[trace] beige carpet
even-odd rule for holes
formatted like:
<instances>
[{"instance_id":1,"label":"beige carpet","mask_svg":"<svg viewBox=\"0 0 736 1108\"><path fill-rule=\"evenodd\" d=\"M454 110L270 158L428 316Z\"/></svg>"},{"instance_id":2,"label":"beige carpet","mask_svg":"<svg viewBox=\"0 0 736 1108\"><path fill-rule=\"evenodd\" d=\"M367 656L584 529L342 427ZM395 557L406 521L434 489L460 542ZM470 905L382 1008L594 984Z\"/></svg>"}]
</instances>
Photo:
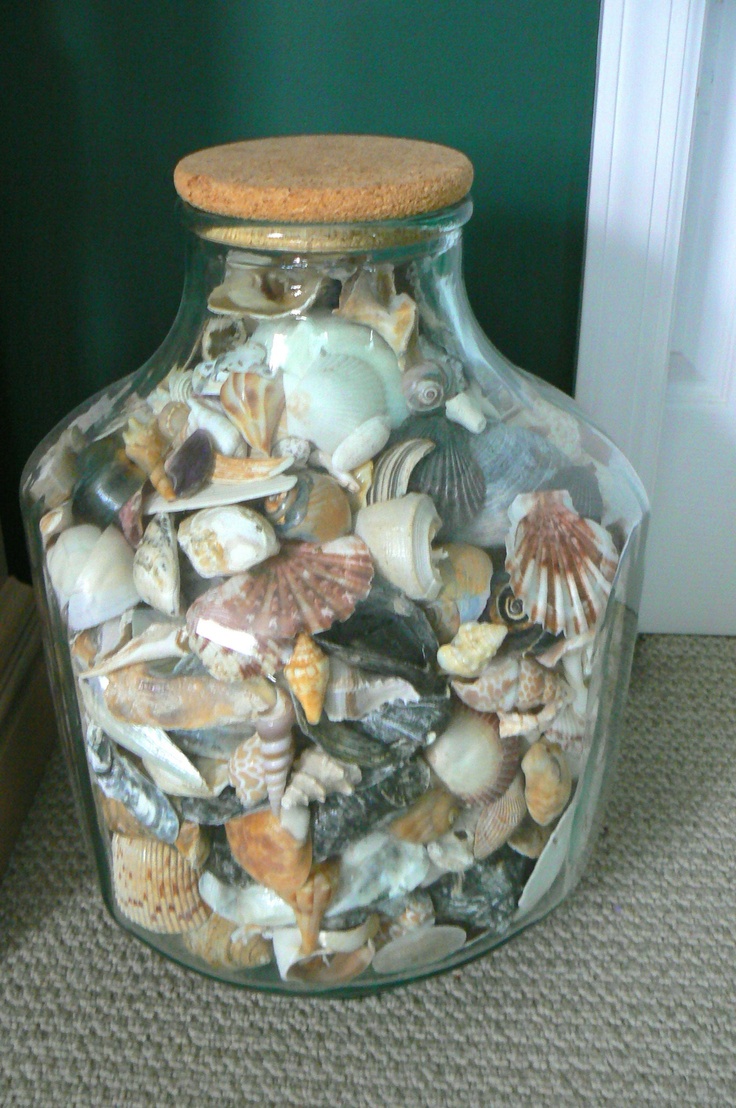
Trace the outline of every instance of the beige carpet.
<instances>
[{"instance_id":1,"label":"beige carpet","mask_svg":"<svg viewBox=\"0 0 736 1108\"><path fill-rule=\"evenodd\" d=\"M578 891L549 917L490 956L448 976L360 1001L309 1001L265 997L211 982L172 965L117 929L103 909L80 836L58 754L49 769L0 890L0 1105L204 1106L247 1105L308 1108L547 1105L736 1105L736 639L651 636L638 643L618 786L597 851Z\"/></svg>"}]
</instances>

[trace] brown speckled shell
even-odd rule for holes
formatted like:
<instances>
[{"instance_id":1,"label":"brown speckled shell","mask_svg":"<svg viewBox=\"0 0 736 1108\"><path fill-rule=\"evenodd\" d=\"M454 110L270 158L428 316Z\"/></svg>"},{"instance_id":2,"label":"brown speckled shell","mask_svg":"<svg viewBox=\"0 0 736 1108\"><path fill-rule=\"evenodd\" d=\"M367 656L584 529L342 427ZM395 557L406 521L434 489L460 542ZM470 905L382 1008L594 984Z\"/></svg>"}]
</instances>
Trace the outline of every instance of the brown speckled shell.
<instances>
[{"instance_id":1,"label":"brown speckled shell","mask_svg":"<svg viewBox=\"0 0 736 1108\"><path fill-rule=\"evenodd\" d=\"M140 926L156 933L180 934L201 926L210 914L210 909L200 897L198 886L199 875L176 849L163 842L114 834L112 841L113 878L116 901L124 916Z\"/></svg>"}]
</instances>

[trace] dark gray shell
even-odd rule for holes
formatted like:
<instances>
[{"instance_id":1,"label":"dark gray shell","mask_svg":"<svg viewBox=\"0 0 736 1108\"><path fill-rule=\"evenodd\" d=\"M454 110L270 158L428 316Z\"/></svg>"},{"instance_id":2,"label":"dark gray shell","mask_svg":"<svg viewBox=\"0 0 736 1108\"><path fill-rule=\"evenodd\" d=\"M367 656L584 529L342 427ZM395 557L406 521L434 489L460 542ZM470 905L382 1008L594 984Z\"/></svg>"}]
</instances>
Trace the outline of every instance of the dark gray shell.
<instances>
[{"instance_id":1,"label":"dark gray shell","mask_svg":"<svg viewBox=\"0 0 736 1108\"><path fill-rule=\"evenodd\" d=\"M177 799L177 803L183 819L203 825L216 826L222 825L231 819L244 813L246 809L237 796L234 789L228 787L216 798L205 798L183 797Z\"/></svg>"},{"instance_id":2,"label":"dark gray shell","mask_svg":"<svg viewBox=\"0 0 736 1108\"><path fill-rule=\"evenodd\" d=\"M139 500L147 475L126 456L122 436L114 435L96 441L85 447L78 456L77 461L79 476L72 493L74 513L78 519L96 524L103 528L114 522L120 522L120 515L133 500Z\"/></svg>"},{"instance_id":3,"label":"dark gray shell","mask_svg":"<svg viewBox=\"0 0 736 1108\"><path fill-rule=\"evenodd\" d=\"M484 504L485 482L482 470L471 450L471 440L475 437L465 428L447 419L443 412L434 414L410 416L398 429L394 442L409 439L429 439L435 443L435 450L420 460L413 470L409 482L409 491L426 493L431 496L443 525L435 536L438 542L455 540L460 530L472 520Z\"/></svg>"},{"instance_id":4,"label":"dark gray shell","mask_svg":"<svg viewBox=\"0 0 736 1108\"><path fill-rule=\"evenodd\" d=\"M223 831L214 831L211 847L206 863L205 870L226 884L242 888L249 887L256 883L250 876L236 861L233 856Z\"/></svg>"},{"instance_id":5,"label":"dark gray shell","mask_svg":"<svg viewBox=\"0 0 736 1108\"><path fill-rule=\"evenodd\" d=\"M540 490L551 490L564 489L569 492L576 512L582 517L600 523L605 509L594 466L591 464L586 466L574 465L565 466L555 472L551 478L540 486Z\"/></svg>"},{"instance_id":6,"label":"dark gray shell","mask_svg":"<svg viewBox=\"0 0 736 1108\"><path fill-rule=\"evenodd\" d=\"M309 724L298 702L294 699L294 704L298 725L301 731L315 742L324 752L334 758L360 766L377 769L394 765L397 760L396 753L389 747L379 742L356 727L343 722L332 722L323 714L318 724Z\"/></svg>"},{"instance_id":7,"label":"dark gray shell","mask_svg":"<svg viewBox=\"0 0 736 1108\"><path fill-rule=\"evenodd\" d=\"M138 770L128 758L96 727L91 727L87 735L87 751L88 761L96 781L104 795L120 802L135 819L158 839L173 845L179 834L179 819L169 799L158 786Z\"/></svg>"},{"instance_id":8,"label":"dark gray shell","mask_svg":"<svg viewBox=\"0 0 736 1108\"><path fill-rule=\"evenodd\" d=\"M433 902L438 923L457 923L479 928L486 928L499 935L508 929L525 883L534 865L532 861L514 852L506 846L483 861L477 863L460 873L447 873L428 889Z\"/></svg>"},{"instance_id":9,"label":"dark gray shell","mask_svg":"<svg viewBox=\"0 0 736 1108\"><path fill-rule=\"evenodd\" d=\"M414 703L405 703L399 700L391 702L361 718L358 726L382 743L393 744L399 741L407 741L416 747L426 746L443 732L450 719L452 704L448 689L443 693L426 696Z\"/></svg>"}]
</instances>

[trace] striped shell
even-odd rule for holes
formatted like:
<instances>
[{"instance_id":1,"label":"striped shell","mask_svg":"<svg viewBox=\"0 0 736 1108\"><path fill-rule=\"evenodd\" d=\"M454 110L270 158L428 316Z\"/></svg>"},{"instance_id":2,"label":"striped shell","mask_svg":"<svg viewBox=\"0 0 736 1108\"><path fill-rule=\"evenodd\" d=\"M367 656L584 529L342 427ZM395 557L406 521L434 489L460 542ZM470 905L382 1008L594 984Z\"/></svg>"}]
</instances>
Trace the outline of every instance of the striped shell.
<instances>
[{"instance_id":1,"label":"striped shell","mask_svg":"<svg viewBox=\"0 0 736 1108\"><path fill-rule=\"evenodd\" d=\"M220 398L225 413L257 455L269 455L271 442L285 404L283 381L281 374L274 378L264 377L254 372L236 373L229 374L221 389Z\"/></svg>"},{"instance_id":2,"label":"striped shell","mask_svg":"<svg viewBox=\"0 0 736 1108\"><path fill-rule=\"evenodd\" d=\"M476 859L484 859L497 850L504 844L522 822L527 812L524 790L524 776L519 772L501 798L485 806L481 813L476 826L474 840L474 855Z\"/></svg>"},{"instance_id":3,"label":"striped shell","mask_svg":"<svg viewBox=\"0 0 736 1108\"><path fill-rule=\"evenodd\" d=\"M229 779L235 790L238 797L246 808L253 808L267 798L266 774L260 738L257 734L243 740L231 756L228 765Z\"/></svg>"},{"instance_id":4,"label":"striped shell","mask_svg":"<svg viewBox=\"0 0 736 1108\"><path fill-rule=\"evenodd\" d=\"M512 590L522 601L531 621L540 624L553 634L564 632L567 637L581 634L594 626L606 603L617 566L618 556L611 536L605 529L591 520L584 519L575 512L570 494L564 490L518 495L509 509L511 528L506 540L507 553L506 564Z\"/></svg>"},{"instance_id":5,"label":"striped shell","mask_svg":"<svg viewBox=\"0 0 736 1108\"><path fill-rule=\"evenodd\" d=\"M180 934L201 926L211 913L199 894L197 872L174 847L160 841L114 834L112 838L113 879L116 901L123 915L139 926L158 933Z\"/></svg>"},{"instance_id":6,"label":"striped shell","mask_svg":"<svg viewBox=\"0 0 736 1108\"><path fill-rule=\"evenodd\" d=\"M500 737L497 718L493 715L483 715L458 705L449 724L440 737L424 751L424 758L450 791L468 803L488 803L503 796L517 773L520 759L519 739L504 740Z\"/></svg>"}]
</instances>

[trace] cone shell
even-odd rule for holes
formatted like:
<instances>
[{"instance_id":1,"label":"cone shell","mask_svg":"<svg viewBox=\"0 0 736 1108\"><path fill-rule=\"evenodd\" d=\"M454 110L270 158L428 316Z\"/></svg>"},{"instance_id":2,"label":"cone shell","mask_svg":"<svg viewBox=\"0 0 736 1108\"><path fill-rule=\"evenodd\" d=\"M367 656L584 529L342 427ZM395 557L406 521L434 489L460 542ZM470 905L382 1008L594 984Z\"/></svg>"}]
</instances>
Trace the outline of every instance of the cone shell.
<instances>
[{"instance_id":1,"label":"cone shell","mask_svg":"<svg viewBox=\"0 0 736 1108\"><path fill-rule=\"evenodd\" d=\"M235 790L237 796L246 808L253 808L267 798L266 771L261 746L261 739L257 734L243 740L231 756L228 765L229 779Z\"/></svg>"},{"instance_id":2,"label":"cone shell","mask_svg":"<svg viewBox=\"0 0 736 1108\"><path fill-rule=\"evenodd\" d=\"M541 739L530 747L523 759L521 764L526 783L525 788L526 801L530 814L536 823L545 826L551 823L562 813L571 795L572 783L570 768L563 752L557 744Z\"/></svg>"},{"instance_id":3,"label":"cone shell","mask_svg":"<svg viewBox=\"0 0 736 1108\"><path fill-rule=\"evenodd\" d=\"M198 888L198 874L175 848L159 841L114 834L112 840L113 880L116 900L122 913L135 924L157 933L180 934L201 926L211 913L201 897Z\"/></svg>"},{"instance_id":4,"label":"cone shell","mask_svg":"<svg viewBox=\"0 0 736 1108\"><path fill-rule=\"evenodd\" d=\"M457 798L440 785L431 789L417 800L406 812L391 823L389 829L392 835L409 842L425 844L434 841L450 830L460 811L461 806Z\"/></svg>"},{"instance_id":5,"label":"cone shell","mask_svg":"<svg viewBox=\"0 0 736 1108\"><path fill-rule=\"evenodd\" d=\"M568 637L581 634L594 626L606 603L619 559L613 540L605 529L591 520L584 519L575 512L570 495L565 490L518 495L509 509L511 528L506 541L507 551L506 565L512 590L522 601L531 621L540 624L554 635L563 632Z\"/></svg>"},{"instance_id":6,"label":"cone shell","mask_svg":"<svg viewBox=\"0 0 736 1108\"><path fill-rule=\"evenodd\" d=\"M517 772L520 758L519 742L513 739L505 741L500 738L497 718L493 715L482 715L459 705L443 734L424 751L424 757L440 779L454 795L471 804L497 800L504 794Z\"/></svg>"},{"instance_id":7,"label":"cone shell","mask_svg":"<svg viewBox=\"0 0 736 1108\"><path fill-rule=\"evenodd\" d=\"M211 967L221 969L252 969L267 965L272 961L273 955L271 943L260 934L253 934L243 938L238 936L239 929L236 924L213 912L205 923L200 927L187 933L184 938L184 944L191 954L199 958Z\"/></svg>"},{"instance_id":8,"label":"cone shell","mask_svg":"<svg viewBox=\"0 0 736 1108\"><path fill-rule=\"evenodd\" d=\"M431 498L425 494L412 493L400 498L370 505L360 510L356 518L355 533L365 541L380 572L412 600L434 600L441 590L441 579L433 558L432 541L441 524Z\"/></svg>"},{"instance_id":9,"label":"cone shell","mask_svg":"<svg viewBox=\"0 0 736 1108\"><path fill-rule=\"evenodd\" d=\"M520 825L527 813L527 808L524 792L524 777L519 771L503 796L484 807L476 825L474 840L474 855L476 859L482 860L500 848Z\"/></svg>"},{"instance_id":10,"label":"cone shell","mask_svg":"<svg viewBox=\"0 0 736 1108\"><path fill-rule=\"evenodd\" d=\"M330 673L330 665L329 658L306 633L300 633L297 638L292 656L289 662L284 668L284 674L292 692L301 705L309 724L318 724L321 715Z\"/></svg>"},{"instance_id":11,"label":"cone shell","mask_svg":"<svg viewBox=\"0 0 736 1108\"><path fill-rule=\"evenodd\" d=\"M471 622L462 624L452 642L439 648L437 655L438 663L445 672L464 677L478 676L495 655L506 637L506 627L492 624Z\"/></svg>"},{"instance_id":12,"label":"cone shell","mask_svg":"<svg viewBox=\"0 0 736 1108\"><path fill-rule=\"evenodd\" d=\"M247 573L235 576L208 591L190 606L187 619L191 630L235 650L242 639L247 654L252 648L254 636L268 640L293 640L302 630L312 634L328 628L337 620L346 620L358 602L368 594L373 576L373 566L366 545L356 536L347 536L323 545L304 543L287 543L277 555Z\"/></svg>"},{"instance_id":13,"label":"cone shell","mask_svg":"<svg viewBox=\"0 0 736 1108\"><path fill-rule=\"evenodd\" d=\"M257 455L266 455L270 453L271 442L285 404L283 380L280 374L275 377L265 377L253 372L231 373L221 388L220 398L224 411Z\"/></svg>"},{"instance_id":14,"label":"cone shell","mask_svg":"<svg viewBox=\"0 0 736 1108\"><path fill-rule=\"evenodd\" d=\"M241 867L258 882L288 900L308 879L311 867L312 850L310 840L299 844L288 831L284 829L276 816L269 810L263 809L228 821L225 826L228 841L232 854Z\"/></svg>"},{"instance_id":15,"label":"cone shell","mask_svg":"<svg viewBox=\"0 0 736 1108\"><path fill-rule=\"evenodd\" d=\"M266 500L264 508L266 517L279 535L286 539L318 543L324 543L348 534L352 528L352 514L348 496L333 477L310 470L303 470L298 473L296 485L286 493Z\"/></svg>"}]
</instances>

